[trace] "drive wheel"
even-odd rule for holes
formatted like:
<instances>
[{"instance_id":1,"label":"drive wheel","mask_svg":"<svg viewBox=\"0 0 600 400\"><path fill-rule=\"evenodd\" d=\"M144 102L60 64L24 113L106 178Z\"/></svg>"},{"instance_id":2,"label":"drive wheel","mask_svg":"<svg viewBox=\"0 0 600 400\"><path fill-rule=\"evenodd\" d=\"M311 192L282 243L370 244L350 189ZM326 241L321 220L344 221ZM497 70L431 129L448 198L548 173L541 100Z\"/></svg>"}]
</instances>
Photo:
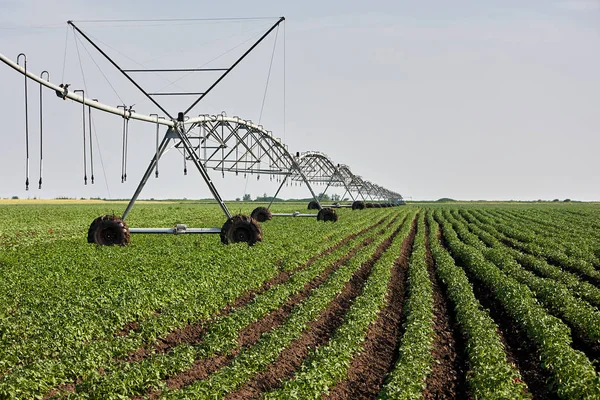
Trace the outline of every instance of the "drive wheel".
<instances>
[{"instance_id":1,"label":"drive wheel","mask_svg":"<svg viewBox=\"0 0 600 400\"><path fill-rule=\"evenodd\" d=\"M338 216L334 210L330 208L322 208L317 215L317 220L326 222L328 221L332 222L336 222L338 220Z\"/></svg>"},{"instance_id":2,"label":"drive wheel","mask_svg":"<svg viewBox=\"0 0 600 400\"><path fill-rule=\"evenodd\" d=\"M95 219L90 226L88 232L88 243L94 243L100 245L105 245L109 246L114 245L128 245L130 242L130 235L129 228L125 222L121 218L114 215L104 215Z\"/></svg>"},{"instance_id":3,"label":"drive wheel","mask_svg":"<svg viewBox=\"0 0 600 400\"><path fill-rule=\"evenodd\" d=\"M258 207L251 212L251 217L255 219L256 221L260 222L264 222L272 219L272 215L269 209L265 207Z\"/></svg>"},{"instance_id":4,"label":"drive wheel","mask_svg":"<svg viewBox=\"0 0 600 400\"><path fill-rule=\"evenodd\" d=\"M358 201L354 201L352 205L352 210L361 210L365 208L365 203L366 202L357 200Z\"/></svg>"},{"instance_id":5,"label":"drive wheel","mask_svg":"<svg viewBox=\"0 0 600 400\"><path fill-rule=\"evenodd\" d=\"M309 202L308 207L309 210L314 210L319 209L319 205L317 201L313 200Z\"/></svg>"},{"instance_id":6,"label":"drive wheel","mask_svg":"<svg viewBox=\"0 0 600 400\"><path fill-rule=\"evenodd\" d=\"M254 219L250 217L242 215L235 215L229 219L223 226L220 234L221 240L223 244L246 242L248 245L252 245L262 240L262 230L260 224Z\"/></svg>"}]
</instances>

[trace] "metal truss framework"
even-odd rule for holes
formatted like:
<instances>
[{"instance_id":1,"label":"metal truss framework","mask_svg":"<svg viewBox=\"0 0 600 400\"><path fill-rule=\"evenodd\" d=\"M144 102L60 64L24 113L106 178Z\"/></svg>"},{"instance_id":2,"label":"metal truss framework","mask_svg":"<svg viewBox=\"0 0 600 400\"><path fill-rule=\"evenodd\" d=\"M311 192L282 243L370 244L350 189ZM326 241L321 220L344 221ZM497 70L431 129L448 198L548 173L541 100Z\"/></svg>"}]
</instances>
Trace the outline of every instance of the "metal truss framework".
<instances>
[{"instance_id":1,"label":"metal truss framework","mask_svg":"<svg viewBox=\"0 0 600 400\"><path fill-rule=\"evenodd\" d=\"M184 112L179 112L177 118L172 117L122 69L115 63L71 22L68 22L91 43L144 94L164 111L168 118L162 118L155 114L148 115L137 113L130 108L109 106L94 99L86 98L84 91L68 90L68 85L57 85L28 71L26 63L23 67L0 53L0 60L23 75L39 84L54 91L59 97L77 102L85 106L120 116L126 120L137 120L155 124L157 134L156 151L122 217L124 221L153 171L158 175L158 162L167 149L174 146L183 153L186 161L193 163L228 219L232 216L209 176L207 170L213 170L225 173L268 175L282 182L273 197L277 196L287 180L305 183L320 211L321 206L311 184L325 184L329 187L343 187L353 200L359 197L363 199L395 201L402 200L402 196L354 175L348 166L334 163L327 155L315 151L292 155L284 144L262 126L238 117L229 117L225 115L202 115L190 118L187 113L284 19L280 19L205 92ZM206 228L188 229L182 226L170 229L146 228L132 228L130 232L157 233L220 233L220 228ZM163 137L159 142L160 126L168 128ZM294 213L293 216L314 216L310 214Z\"/></svg>"}]
</instances>

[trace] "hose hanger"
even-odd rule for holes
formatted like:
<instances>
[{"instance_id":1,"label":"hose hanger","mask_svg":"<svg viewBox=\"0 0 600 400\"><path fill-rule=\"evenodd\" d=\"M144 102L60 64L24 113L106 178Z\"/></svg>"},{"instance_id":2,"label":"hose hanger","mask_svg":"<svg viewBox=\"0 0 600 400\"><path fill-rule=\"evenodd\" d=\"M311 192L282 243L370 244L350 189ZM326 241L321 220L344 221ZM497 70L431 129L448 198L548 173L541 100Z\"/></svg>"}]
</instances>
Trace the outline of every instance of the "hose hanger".
<instances>
[{"instance_id":1,"label":"hose hanger","mask_svg":"<svg viewBox=\"0 0 600 400\"><path fill-rule=\"evenodd\" d=\"M84 172L84 185L87 185L87 166L86 143L86 115L85 102L82 102L82 118L83 124L82 122L83 130L83 158L84 164L83 162ZM74 93L81 93L82 97L85 98L85 91L81 89L77 90L74 90Z\"/></svg>"},{"instance_id":2,"label":"hose hanger","mask_svg":"<svg viewBox=\"0 0 600 400\"><path fill-rule=\"evenodd\" d=\"M39 189L42 189L43 160L43 89L42 91L43 86L40 82L39 89L39 95L40 125L40 153L39 174ZM40 75L40 78L44 79L44 73L46 76L46 81L50 82L49 81L49 72L44 70Z\"/></svg>"},{"instance_id":3,"label":"hose hanger","mask_svg":"<svg viewBox=\"0 0 600 400\"><path fill-rule=\"evenodd\" d=\"M159 178L159 169L158 164L160 156L159 153L159 130L160 128L159 119L166 119L163 117L159 117L159 115L157 114L149 114L150 116L154 116L156 119L156 127L155 144L156 148L155 161L155 178Z\"/></svg>"},{"instance_id":4,"label":"hose hanger","mask_svg":"<svg viewBox=\"0 0 600 400\"><path fill-rule=\"evenodd\" d=\"M91 184L94 184L94 172L93 151L92 129L92 108L89 104L88 107L88 114L89 128L90 160L91 180ZM93 101L98 102L98 99L92 99Z\"/></svg>"},{"instance_id":5,"label":"hose hanger","mask_svg":"<svg viewBox=\"0 0 600 400\"><path fill-rule=\"evenodd\" d=\"M24 64L24 75L25 79L24 84L24 89L25 111L25 128L26 150L26 180L25 184L26 188L26 191L29 190L29 169L30 165L29 154L29 141L28 118L28 95L27 72L27 58L24 53L20 53L17 57L17 64L21 65L20 64L20 60L23 56Z\"/></svg>"},{"instance_id":6,"label":"hose hanger","mask_svg":"<svg viewBox=\"0 0 600 400\"><path fill-rule=\"evenodd\" d=\"M133 105L129 106L124 105L120 106L117 106L117 108L123 108L123 120L122 143L122 166L121 181L122 183L126 182L127 178L127 166L128 144L128 133L129 121L131 113L136 111L132 109Z\"/></svg>"}]
</instances>

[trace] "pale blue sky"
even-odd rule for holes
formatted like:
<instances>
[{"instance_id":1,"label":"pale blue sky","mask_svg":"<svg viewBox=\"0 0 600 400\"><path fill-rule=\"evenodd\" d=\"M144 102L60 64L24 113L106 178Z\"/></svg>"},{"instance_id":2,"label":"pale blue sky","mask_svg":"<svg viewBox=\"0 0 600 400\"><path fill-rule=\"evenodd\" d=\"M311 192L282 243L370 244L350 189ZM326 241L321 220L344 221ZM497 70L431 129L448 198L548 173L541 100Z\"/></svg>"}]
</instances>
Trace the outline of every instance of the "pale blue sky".
<instances>
[{"instance_id":1,"label":"pale blue sky","mask_svg":"<svg viewBox=\"0 0 600 400\"><path fill-rule=\"evenodd\" d=\"M27 52L30 69L37 73L46 68L56 83L61 83L66 20L286 16L286 112L285 141L292 151L318 150L327 153L334 161L350 165L352 170L368 179L414 199L438 198L520 200L564 198L600 201L600 111L600 0L453 1L368 1L252 1L165 1L0 1L0 52L14 59L19 52ZM80 107L46 92L44 188L24 190L24 139L22 79L16 72L0 64L0 117L4 123L0 160L0 197L29 196L109 197L96 153L96 185L83 187L80 120ZM119 117L95 117L111 197L130 197L150 158L153 145L153 126L133 124L127 184L120 184L120 123ZM221 111L258 121L272 44L270 40L196 111L200 113ZM136 49L145 61L164 54L185 61L184 48L210 49L214 40L206 25L191 37L176 41L177 27L146 37L130 32L128 43L110 42L120 49ZM183 177L180 157L168 154L161 166L161 179L152 179L141 197L210 197L197 173ZM284 137L283 112L282 39L279 35L274 67L262 121L277 136ZM31 181L38 182L37 85L31 85ZM89 62L84 60L86 79L95 96L113 106L119 102ZM242 197L246 183L243 179L214 174L215 183L226 198ZM70 43L64 81L83 87L76 52ZM249 180L246 191L254 196L276 191L275 182ZM118 90L140 112L150 113L155 111L127 87ZM286 197L309 196L305 188L288 188L281 194ZM245 22L232 29L250 29L261 26ZM112 39L119 28L97 33ZM213 36L233 28L216 27Z\"/></svg>"}]
</instances>

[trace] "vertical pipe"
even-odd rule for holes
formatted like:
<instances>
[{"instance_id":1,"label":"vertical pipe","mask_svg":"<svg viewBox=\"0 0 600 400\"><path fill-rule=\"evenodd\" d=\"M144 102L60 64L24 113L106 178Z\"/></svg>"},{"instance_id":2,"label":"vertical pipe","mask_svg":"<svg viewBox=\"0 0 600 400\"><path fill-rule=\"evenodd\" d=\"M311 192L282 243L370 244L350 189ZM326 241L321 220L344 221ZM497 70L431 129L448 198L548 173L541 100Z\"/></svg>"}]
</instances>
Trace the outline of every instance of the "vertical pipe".
<instances>
[{"instance_id":1,"label":"vertical pipe","mask_svg":"<svg viewBox=\"0 0 600 400\"><path fill-rule=\"evenodd\" d=\"M27 73L27 58L24 53L20 53L17 57L17 63L19 63L20 58L23 57L24 59L24 71L25 71L24 75L25 79L24 83L25 97L24 95L25 105L25 125L26 147L26 181L25 183L27 192L29 189L29 169L30 165L29 152L29 141L28 118L28 96Z\"/></svg>"},{"instance_id":2,"label":"vertical pipe","mask_svg":"<svg viewBox=\"0 0 600 400\"><path fill-rule=\"evenodd\" d=\"M86 121L85 116L86 112L85 107L85 102L82 102L82 115L83 137L83 154L84 176L84 185L87 185L87 165L86 144ZM85 98L85 91L83 90L74 90L74 93L82 92L82 97Z\"/></svg>"},{"instance_id":3,"label":"vertical pipe","mask_svg":"<svg viewBox=\"0 0 600 400\"><path fill-rule=\"evenodd\" d=\"M39 95L40 103L40 154L39 175L38 188L41 189L42 187L43 163L43 95L42 84L40 83L39 91L40 91ZM48 75L47 76L47 81L49 81L49 73L43 70L39 77L43 79L44 74Z\"/></svg>"}]
</instances>

